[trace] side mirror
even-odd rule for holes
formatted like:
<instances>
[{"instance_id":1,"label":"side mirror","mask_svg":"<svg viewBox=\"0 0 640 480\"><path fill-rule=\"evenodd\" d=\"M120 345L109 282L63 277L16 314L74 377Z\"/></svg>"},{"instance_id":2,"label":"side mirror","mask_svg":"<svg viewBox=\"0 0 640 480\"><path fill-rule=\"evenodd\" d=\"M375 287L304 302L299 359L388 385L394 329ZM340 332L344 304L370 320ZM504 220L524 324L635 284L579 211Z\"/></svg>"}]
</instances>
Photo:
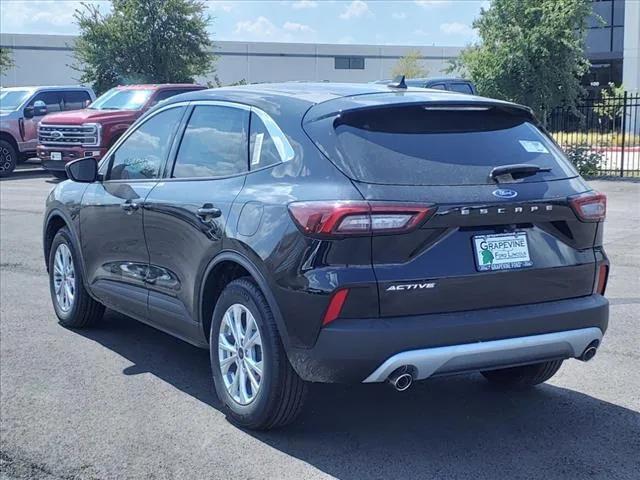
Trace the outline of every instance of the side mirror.
<instances>
[{"instance_id":1,"label":"side mirror","mask_svg":"<svg viewBox=\"0 0 640 480\"><path fill-rule=\"evenodd\" d=\"M34 108L30 106L28 106L24 108L23 114L26 119L30 119L34 117Z\"/></svg>"},{"instance_id":2,"label":"side mirror","mask_svg":"<svg viewBox=\"0 0 640 480\"><path fill-rule=\"evenodd\" d=\"M43 101L39 100L34 102L33 109L33 115L36 116L43 116L47 114L47 107L46 105Z\"/></svg>"},{"instance_id":3,"label":"side mirror","mask_svg":"<svg viewBox=\"0 0 640 480\"><path fill-rule=\"evenodd\" d=\"M98 180L98 163L94 157L84 157L65 164L65 170L69 179L75 182L84 183L92 183Z\"/></svg>"}]
</instances>

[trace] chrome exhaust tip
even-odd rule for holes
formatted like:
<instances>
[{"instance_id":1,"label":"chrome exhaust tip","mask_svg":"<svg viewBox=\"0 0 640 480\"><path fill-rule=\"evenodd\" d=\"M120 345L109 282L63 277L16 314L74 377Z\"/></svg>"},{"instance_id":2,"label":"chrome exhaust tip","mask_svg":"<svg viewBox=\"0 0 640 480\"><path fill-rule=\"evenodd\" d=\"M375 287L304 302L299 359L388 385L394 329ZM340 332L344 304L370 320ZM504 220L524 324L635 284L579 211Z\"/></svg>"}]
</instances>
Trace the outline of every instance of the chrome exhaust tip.
<instances>
[{"instance_id":1,"label":"chrome exhaust tip","mask_svg":"<svg viewBox=\"0 0 640 480\"><path fill-rule=\"evenodd\" d=\"M590 360L596 355L598 346L599 346L599 342L598 341L594 341L588 346L579 358L582 361L586 362Z\"/></svg>"},{"instance_id":2,"label":"chrome exhaust tip","mask_svg":"<svg viewBox=\"0 0 640 480\"><path fill-rule=\"evenodd\" d=\"M409 370L407 366L404 366L397 369L389 376L387 381L399 392L403 392L410 388L413 382L413 375L407 370Z\"/></svg>"}]
</instances>

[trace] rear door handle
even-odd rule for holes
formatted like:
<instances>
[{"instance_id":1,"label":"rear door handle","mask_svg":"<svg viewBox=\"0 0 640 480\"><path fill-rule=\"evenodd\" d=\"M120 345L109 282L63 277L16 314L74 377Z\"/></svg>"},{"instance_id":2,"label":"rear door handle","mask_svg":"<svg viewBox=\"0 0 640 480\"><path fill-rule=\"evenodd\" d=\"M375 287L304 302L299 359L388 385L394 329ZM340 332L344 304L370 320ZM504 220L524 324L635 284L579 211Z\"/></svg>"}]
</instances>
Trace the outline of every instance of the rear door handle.
<instances>
[{"instance_id":1,"label":"rear door handle","mask_svg":"<svg viewBox=\"0 0 640 480\"><path fill-rule=\"evenodd\" d=\"M134 211L138 210L139 206L139 204L134 202L128 201L122 204L121 203L121 208L127 213L131 213Z\"/></svg>"},{"instance_id":2,"label":"rear door handle","mask_svg":"<svg viewBox=\"0 0 640 480\"><path fill-rule=\"evenodd\" d=\"M220 209L215 207L209 203L205 203L202 207L198 208L197 212L197 216L204 219L211 218L216 218L220 217L222 213Z\"/></svg>"}]
</instances>

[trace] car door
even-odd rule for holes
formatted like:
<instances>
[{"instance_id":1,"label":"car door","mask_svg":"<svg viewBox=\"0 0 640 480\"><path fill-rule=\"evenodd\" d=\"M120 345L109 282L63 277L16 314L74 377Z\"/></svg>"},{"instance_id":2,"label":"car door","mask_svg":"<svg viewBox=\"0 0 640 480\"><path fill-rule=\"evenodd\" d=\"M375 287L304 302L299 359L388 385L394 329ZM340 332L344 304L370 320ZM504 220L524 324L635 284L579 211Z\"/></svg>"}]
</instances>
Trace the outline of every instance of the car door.
<instances>
[{"instance_id":1,"label":"car door","mask_svg":"<svg viewBox=\"0 0 640 480\"><path fill-rule=\"evenodd\" d=\"M47 113L51 113L60 112L62 109L62 101L61 92L55 91L45 91L35 94L27 104L26 107L33 107L36 101L40 101L44 102L47 108ZM24 117L24 139L27 145L22 150L35 150L37 145L38 138L37 129L39 122L44 116L40 115L29 118Z\"/></svg>"},{"instance_id":2,"label":"car door","mask_svg":"<svg viewBox=\"0 0 640 480\"><path fill-rule=\"evenodd\" d=\"M87 280L93 293L107 306L141 320L147 320L147 291L145 281L148 269L149 257L143 230L143 204L148 194L157 183L186 107L182 106L171 106L149 116L127 133L118 145L102 163L100 169L103 180L90 185L84 195L80 215L80 235Z\"/></svg>"},{"instance_id":3,"label":"car door","mask_svg":"<svg viewBox=\"0 0 640 480\"><path fill-rule=\"evenodd\" d=\"M222 249L226 221L233 202L243 186L248 168L248 149L249 107L225 102L195 102L190 112L180 142L176 142L173 162L169 162L163 179L152 191L145 201L144 228L149 250L150 266L148 282L149 294L149 312L157 327L196 343L202 336L197 317L198 282L211 259Z\"/></svg>"}]
</instances>

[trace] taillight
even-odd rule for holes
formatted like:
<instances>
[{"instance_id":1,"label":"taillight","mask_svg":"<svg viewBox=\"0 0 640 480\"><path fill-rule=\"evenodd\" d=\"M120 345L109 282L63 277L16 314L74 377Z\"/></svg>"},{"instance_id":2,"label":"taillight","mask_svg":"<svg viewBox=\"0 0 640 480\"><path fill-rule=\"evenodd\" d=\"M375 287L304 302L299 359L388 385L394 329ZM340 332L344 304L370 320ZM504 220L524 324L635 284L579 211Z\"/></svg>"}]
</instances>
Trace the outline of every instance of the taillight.
<instances>
[{"instance_id":1,"label":"taillight","mask_svg":"<svg viewBox=\"0 0 640 480\"><path fill-rule=\"evenodd\" d=\"M420 225L436 211L435 207L431 205L391 202L340 201L312 201L308 202L294 202L289 205L289 210L293 219L302 232L308 235L324 237L380 234L391 233L402 233L410 231Z\"/></svg>"},{"instance_id":2,"label":"taillight","mask_svg":"<svg viewBox=\"0 0 640 480\"><path fill-rule=\"evenodd\" d=\"M603 263L599 265L595 288L594 289L594 293L597 293L601 295L604 295L606 289L609 271L609 265Z\"/></svg>"},{"instance_id":3,"label":"taillight","mask_svg":"<svg viewBox=\"0 0 640 480\"><path fill-rule=\"evenodd\" d=\"M594 222L604 220L606 215L606 197L604 194L597 192L588 192L574 196L569 197L569 203L580 220L587 222Z\"/></svg>"}]
</instances>

